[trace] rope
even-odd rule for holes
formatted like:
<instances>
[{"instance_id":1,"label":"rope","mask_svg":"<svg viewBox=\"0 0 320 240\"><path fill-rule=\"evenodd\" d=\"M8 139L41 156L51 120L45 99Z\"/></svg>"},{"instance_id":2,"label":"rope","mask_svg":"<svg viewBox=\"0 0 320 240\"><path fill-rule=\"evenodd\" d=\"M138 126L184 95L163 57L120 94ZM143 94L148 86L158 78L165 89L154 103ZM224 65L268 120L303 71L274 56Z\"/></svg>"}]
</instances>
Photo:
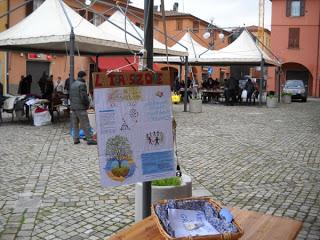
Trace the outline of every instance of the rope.
<instances>
[{"instance_id":1,"label":"rope","mask_svg":"<svg viewBox=\"0 0 320 240\"><path fill-rule=\"evenodd\" d=\"M168 50L167 35L166 23L165 18L165 13L164 0L161 0L161 7L162 19L164 32L165 40L166 55L167 63L167 70L169 70L169 65Z\"/></svg>"}]
</instances>

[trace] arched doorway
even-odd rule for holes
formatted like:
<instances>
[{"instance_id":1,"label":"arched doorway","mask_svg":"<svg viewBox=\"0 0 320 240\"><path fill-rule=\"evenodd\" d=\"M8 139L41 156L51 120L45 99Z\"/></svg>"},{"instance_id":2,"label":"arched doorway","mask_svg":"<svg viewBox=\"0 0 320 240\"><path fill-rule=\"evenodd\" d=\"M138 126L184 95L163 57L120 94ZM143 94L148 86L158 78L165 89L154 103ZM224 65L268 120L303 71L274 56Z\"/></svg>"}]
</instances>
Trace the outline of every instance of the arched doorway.
<instances>
[{"instance_id":1,"label":"arched doorway","mask_svg":"<svg viewBox=\"0 0 320 240\"><path fill-rule=\"evenodd\" d=\"M161 71L169 71L170 73L170 81L172 87L173 85L173 83L175 79L178 75L178 69L177 69L173 67L163 67L162 66Z\"/></svg>"},{"instance_id":2,"label":"arched doorway","mask_svg":"<svg viewBox=\"0 0 320 240\"><path fill-rule=\"evenodd\" d=\"M283 75L281 78L281 85L283 85L284 84L286 80L292 80L296 79L303 80L308 90L308 95L310 96L312 95L313 85L313 79L312 75L308 69L303 65L298 63L290 62L282 65L282 69Z\"/></svg>"}]
</instances>

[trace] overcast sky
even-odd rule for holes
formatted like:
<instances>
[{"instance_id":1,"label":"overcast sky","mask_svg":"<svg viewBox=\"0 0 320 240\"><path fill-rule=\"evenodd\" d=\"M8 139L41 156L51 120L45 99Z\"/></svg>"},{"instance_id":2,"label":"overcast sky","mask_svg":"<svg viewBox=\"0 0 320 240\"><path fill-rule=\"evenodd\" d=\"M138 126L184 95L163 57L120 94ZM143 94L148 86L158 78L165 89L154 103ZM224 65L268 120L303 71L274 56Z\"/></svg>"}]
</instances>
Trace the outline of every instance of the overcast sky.
<instances>
[{"instance_id":1,"label":"overcast sky","mask_svg":"<svg viewBox=\"0 0 320 240\"><path fill-rule=\"evenodd\" d=\"M220 27L236 27L245 25L247 26L254 25L258 25L259 11L259 0L165 0L165 10L172 10L174 2L178 2L179 6L179 11L189 13L209 22L213 18L213 23ZM265 0L265 28L271 29L271 0ZM133 6L143 8L144 0L131 0ZM154 5L160 5L161 0L154 0Z\"/></svg>"}]
</instances>

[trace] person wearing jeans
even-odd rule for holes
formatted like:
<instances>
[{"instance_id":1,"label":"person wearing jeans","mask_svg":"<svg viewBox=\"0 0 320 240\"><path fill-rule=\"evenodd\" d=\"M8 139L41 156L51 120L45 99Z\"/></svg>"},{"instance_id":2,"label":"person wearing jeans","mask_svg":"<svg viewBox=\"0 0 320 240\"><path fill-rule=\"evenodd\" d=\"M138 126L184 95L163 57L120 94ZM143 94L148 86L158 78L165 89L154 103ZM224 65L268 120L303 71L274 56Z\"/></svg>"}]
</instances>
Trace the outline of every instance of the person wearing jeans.
<instances>
[{"instance_id":1,"label":"person wearing jeans","mask_svg":"<svg viewBox=\"0 0 320 240\"><path fill-rule=\"evenodd\" d=\"M87 87L84 78L87 74L83 71L79 71L78 75L78 79L73 82L71 86L69 94L70 94L70 108L72 112L71 115L73 130L73 136L74 144L80 144L79 131L79 122L81 127L84 131L86 139L88 145L95 145L98 143L92 139L92 135L90 131L90 127L89 120L87 112L90 103L87 92Z\"/></svg>"}]
</instances>

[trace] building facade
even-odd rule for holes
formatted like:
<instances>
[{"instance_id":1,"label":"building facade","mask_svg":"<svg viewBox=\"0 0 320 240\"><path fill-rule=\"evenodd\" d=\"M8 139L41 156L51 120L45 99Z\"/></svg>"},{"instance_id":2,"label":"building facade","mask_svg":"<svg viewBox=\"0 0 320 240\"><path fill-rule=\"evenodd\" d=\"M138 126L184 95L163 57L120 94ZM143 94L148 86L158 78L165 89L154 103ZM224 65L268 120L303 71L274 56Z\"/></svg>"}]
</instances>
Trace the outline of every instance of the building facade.
<instances>
[{"instance_id":1,"label":"building facade","mask_svg":"<svg viewBox=\"0 0 320 240\"><path fill-rule=\"evenodd\" d=\"M31 89L31 93L40 94L40 89L37 83L44 71L48 75L53 75L55 80L59 76L63 79L67 79L69 72L69 59L67 55L49 54L38 54L27 52L7 52L7 81L3 81L8 83L8 93L17 94L20 79L22 75L32 75L33 79ZM175 37L178 41L183 35L185 30L189 29L197 36L195 40L200 44L207 48L211 43L216 50L228 45L227 37L221 41L217 35L222 32L227 36L228 32L220 30L213 30L209 39L204 39L202 35L207 31L208 23L190 14L180 13L175 8L175 11L170 11L166 13L166 22L168 34ZM107 0L95 2L87 9L77 1L73 0L65 0L65 2L82 16L96 25L100 25L108 17L118 10L115 6L115 2L124 8L126 0L121 1ZM43 0L34 0L17 9L9 14L7 19L2 18L3 25L11 27L30 14L45 1ZM89 72L94 69L95 57L89 57L75 56L75 72L82 70ZM130 20L139 27L143 28L143 24L144 10L129 5L127 15ZM164 43L164 36L158 31L163 31L162 18L160 12L155 9L154 14L154 30L154 37L158 40ZM201 81L204 77L208 77L208 66L203 67L192 67L192 73L195 75L196 79ZM222 79L228 76L229 69L227 67L215 68L211 76L215 78ZM9 0L9 6L3 4L8 1L2 1L0 6L4 8L6 13L8 8L13 9L26 2L23 0ZM169 67L172 80L178 74L179 66L159 64L159 69L165 70ZM175 45L174 41L169 40L169 46ZM182 78L184 78L184 72L182 72ZM6 73L5 69L1 72ZM4 67L5 63L0 65Z\"/></svg>"},{"instance_id":2,"label":"building facade","mask_svg":"<svg viewBox=\"0 0 320 240\"><path fill-rule=\"evenodd\" d=\"M282 66L280 74L280 85L284 84L286 80L295 79L300 79L304 81L308 89L308 95L318 97L320 96L320 56L319 52L320 46L320 0L272 0L272 20L271 43L271 48L272 50L282 62ZM271 85L272 89L276 89L275 81L273 80Z\"/></svg>"},{"instance_id":3,"label":"building facade","mask_svg":"<svg viewBox=\"0 0 320 240\"><path fill-rule=\"evenodd\" d=\"M6 85L6 71L7 65L6 56L6 52L1 52L0 50L0 82L4 87L4 92L7 92ZM0 2L0 13L4 13L8 11L8 2L10 1L4 0ZM0 32L1 32L7 29L7 17L5 16L1 18L0 19Z\"/></svg>"},{"instance_id":4,"label":"building facade","mask_svg":"<svg viewBox=\"0 0 320 240\"><path fill-rule=\"evenodd\" d=\"M193 15L181 12L178 11L178 6L173 5L173 10L165 12L166 18L166 24L167 34L174 37L175 40L178 41L182 38L187 31L191 32L192 38L198 43L204 47L217 50L223 48L229 44L229 38L230 32L220 29L212 24L197 17ZM223 81L223 79L229 77L230 71L229 67L198 66L191 66L189 76L192 77L192 74L200 83L204 79L211 77ZM155 32L155 38L164 44L164 35L158 32ZM155 23L163 33L163 25L160 18L160 22ZM168 38L168 45L173 46L176 42ZM177 72L179 67L174 65L169 65L173 70ZM207 32L210 32L210 37L206 39L202 36ZM225 36L221 40L218 35L222 33ZM159 66L164 69L167 67L164 63ZM182 70L182 79L184 79L184 67ZM208 73L208 69L212 69L214 71L210 72ZM161 12L158 12L160 17Z\"/></svg>"}]
</instances>

